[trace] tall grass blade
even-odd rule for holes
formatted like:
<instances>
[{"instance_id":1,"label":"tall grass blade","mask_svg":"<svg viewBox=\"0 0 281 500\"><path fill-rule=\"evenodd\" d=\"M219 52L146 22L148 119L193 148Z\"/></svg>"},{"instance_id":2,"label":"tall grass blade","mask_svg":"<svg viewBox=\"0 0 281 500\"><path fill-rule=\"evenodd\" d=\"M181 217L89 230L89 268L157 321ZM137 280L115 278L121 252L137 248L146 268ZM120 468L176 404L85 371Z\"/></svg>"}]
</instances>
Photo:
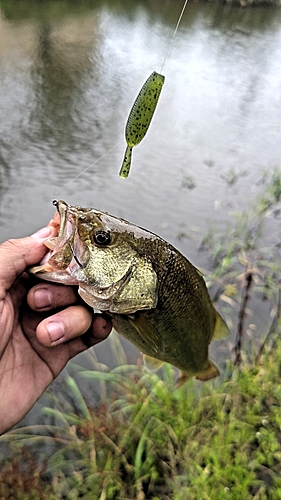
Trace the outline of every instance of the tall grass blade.
<instances>
[{"instance_id":1,"label":"tall grass blade","mask_svg":"<svg viewBox=\"0 0 281 500\"><path fill-rule=\"evenodd\" d=\"M127 356L121 342L119 334L114 330L111 332L110 339L110 347L113 357L114 361L116 365L127 365L128 361Z\"/></svg>"},{"instance_id":2,"label":"tall grass blade","mask_svg":"<svg viewBox=\"0 0 281 500\"><path fill-rule=\"evenodd\" d=\"M79 389L77 384L73 377L72 378L69 374L65 379L65 383L68 390L70 390L72 398L76 408L83 418L84 418L89 421L91 420L91 416L86 403L80 390Z\"/></svg>"}]
</instances>

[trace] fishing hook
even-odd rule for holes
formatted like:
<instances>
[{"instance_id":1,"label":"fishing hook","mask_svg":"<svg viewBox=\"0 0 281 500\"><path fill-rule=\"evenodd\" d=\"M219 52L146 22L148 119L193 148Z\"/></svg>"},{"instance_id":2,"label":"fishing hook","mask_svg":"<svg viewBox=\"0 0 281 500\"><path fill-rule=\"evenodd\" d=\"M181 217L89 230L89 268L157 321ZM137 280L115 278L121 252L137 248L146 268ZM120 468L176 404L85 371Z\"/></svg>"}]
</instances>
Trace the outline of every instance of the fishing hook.
<instances>
[{"instance_id":1,"label":"fishing hook","mask_svg":"<svg viewBox=\"0 0 281 500\"><path fill-rule=\"evenodd\" d=\"M52 204L56 207L57 211L59 211L58 206L58 202L55 198L52 202Z\"/></svg>"},{"instance_id":2,"label":"fishing hook","mask_svg":"<svg viewBox=\"0 0 281 500\"><path fill-rule=\"evenodd\" d=\"M78 265L82 268L83 266L80 262L75 254L74 250L71 243L69 241L67 242L69 246L72 253L73 257Z\"/></svg>"}]
</instances>

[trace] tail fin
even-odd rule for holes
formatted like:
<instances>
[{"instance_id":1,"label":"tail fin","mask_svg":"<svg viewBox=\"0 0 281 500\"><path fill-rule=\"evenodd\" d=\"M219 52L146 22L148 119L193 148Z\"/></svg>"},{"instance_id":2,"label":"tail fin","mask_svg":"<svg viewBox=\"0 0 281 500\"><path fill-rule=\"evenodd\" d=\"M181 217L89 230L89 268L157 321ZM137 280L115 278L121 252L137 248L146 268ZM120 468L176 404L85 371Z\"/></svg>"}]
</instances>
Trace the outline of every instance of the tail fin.
<instances>
[{"instance_id":1,"label":"tail fin","mask_svg":"<svg viewBox=\"0 0 281 500\"><path fill-rule=\"evenodd\" d=\"M128 177L131 165L132 155L132 147L128 145L126 149L123 162L121 168L119 172L119 176L122 178L126 178Z\"/></svg>"},{"instance_id":2,"label":"tail fin","mask_svg":"<svg viewBox=\"0 0 281 500\"><path fill-rule=\"evenodd\" d=\"M220 375L220 373L218 369L213 362L209 359L208 362L208 366L201 372L195 375L195 378L199 380L204 382L212 379ZM194 374L191 374L187 372L181 371L180 372L179 377L176 383L175 389L177 389L181 387L184 383L194 376Z\"/></svg>"},{"instance_id":3,"label":"tail fin","mask_svg":"<svg viewBox=\"0 0 281 500\"><path fill-rule=\"evenodd\" d=\"M200 380L201 381L207 381L220 375L220 373L218 369L210 359L209 358L209 363L207 368L201 372L197 374L196 373L196 378Z\"/></svg>"}]
</instances>

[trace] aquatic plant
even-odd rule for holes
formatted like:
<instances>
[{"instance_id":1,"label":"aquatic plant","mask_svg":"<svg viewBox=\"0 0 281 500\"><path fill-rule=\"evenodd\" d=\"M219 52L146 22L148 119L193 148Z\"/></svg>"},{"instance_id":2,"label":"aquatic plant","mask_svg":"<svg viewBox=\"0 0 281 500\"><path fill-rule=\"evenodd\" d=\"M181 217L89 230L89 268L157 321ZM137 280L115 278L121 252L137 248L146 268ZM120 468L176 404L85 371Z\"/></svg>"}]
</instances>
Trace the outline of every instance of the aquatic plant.
<instances>
[{"instance_id":1,"label":"aquatic plant","mask_svg":"<svg viewBox=\"0 0 281 500\"><path fill-rule=\"evenodd\" d=\"M201 251L207 251L212 272L207 273L205 277L212 297L215 302L219 298L226 305L221 307L222 313L228 316L228 324L232 330L231 346L234 364L239 364L243 358L254 361L261 353L265 344L274 333L280 313L280 229L279 219L281 196L281 173L277 168L264 173L256 185L262 186L259 194L244 210L234 214L225 231L210 227L208 232L202 240ZM242 338L248 347L242 350ZM268 245L263 246L266 240Z\"/></svg>"},{"instance_id":2,"label":"aquatic plant","mask_svg":"<svg viewBox=\"0 0 281 500\"><path fill-rule=\"evenodd\" d=\"M175 392L175 369L167 364L160 372L151 373L140 363L136 365L129 364L118 334L113 333L109 344L116 367L112 369L98 362L93 351L87 353L87 370L76 361L70 362L61 382L47 391L48 403L42 406L37 425L18 428L0 437L0 446L6 452L0 472L0 499L45 499L160 500L171 499L175 500L219 498L270 500L281 498L281 393L279 380L281 371L280 316L281 310L279 264L280 238L278 217L281 198L281 174L276 169L262 179L265 185L249 209L235 216L235 223L222 232L210 230L202 244L202 250L207 248L214 271L206 276L214 300L220 298L219 305L233 331L232 342L233 360L227 360L224 374L220 379L205 384L192 380ZM273 244L264 248L261 243L265 233L274 234ZM89 395L93 388L99 393L99 403L94 405ZM260 322L260 312L267 311L266 322Z\"/></svg>"},{"instance_id":3,"label":"aquatic plant","mask_svg":"<svg viewBox=\"0 0 281 500\"><path fill-rule=\"evenodd\" d=\"M0 498L23 499L23 484L31 486L27 499L46 498L41 494L47 484L48 498L65 499L171 499L224 498L228 493L233 499L268 498L280 498L281 486L281 464L280 419L281 395L280 387L276 382L280 376L281 350L279 344L273 352L265 352L256 368L236 370L231 376L232 368L229 363L223 383L202 385L198 382L191 381L178 391L174 391L174 369L167 365L160 374L151 374L144 368L128 365L101 372L76 368L77 380L106 381L106 400L95 409L87 404L87 398L67 373L61 394L49 391L50 405L41 409L41 414L44 424L15 430L1 437L1 444L10 442L13 461L2 466L0 473ZM28 483L25 479L28 470L30 477ZM44 460L40 459L44 450Z\"/></svg>"}]
</instances>

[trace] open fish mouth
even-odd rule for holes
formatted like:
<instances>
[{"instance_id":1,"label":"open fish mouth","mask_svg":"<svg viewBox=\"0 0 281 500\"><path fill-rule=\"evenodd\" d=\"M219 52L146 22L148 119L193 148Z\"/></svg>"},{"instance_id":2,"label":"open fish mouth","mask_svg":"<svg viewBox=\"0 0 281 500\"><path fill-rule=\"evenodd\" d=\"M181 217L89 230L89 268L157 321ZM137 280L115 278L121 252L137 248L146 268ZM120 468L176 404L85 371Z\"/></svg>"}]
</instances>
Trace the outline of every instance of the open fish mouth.
<instances>
[{"instance_id":1,"label":"open fish mouth","mask_svg":"<svg viewBox=\"0 0 281 500\"><path fill-rule=\"evenodd\" d=\"M79 206L72 206L63 201L53 201L58 211L54 218L54 226L59 227L58 236L43 241L50 250L39 265L31 268L29 272L44 280L70 285L78 285L78 292L84 301L93 308L105 311L130 314L138 310L149 309L157 304L157 276L150 261L138 253L136 249L123 239L123 233L127 235L125 231L118 231L118 225L127 227L128 223L102 212L89 208L83 208Z\"/></svg>"},{"instance_id":2,"label":"open fish mouth","mask_svg":"<svg viewBox=\"0 0 281 500\"><path fill-rule=\"evenodd\" d=\"M77 215L71 206L62 201L58 202L54 199L53 203L57 208L58 212L55 215L54 219L55 223L59 223L59 232L57 237L49 238L44 241L49 251L38 265L30 269L31 273L37 275L38 277L52 281L62 281L68 284L78 284L78 280L75 276L77 270L83 266L85 262L87 254L87 247L79 237L77 230Z\"/></svg>"}]
</instances>

